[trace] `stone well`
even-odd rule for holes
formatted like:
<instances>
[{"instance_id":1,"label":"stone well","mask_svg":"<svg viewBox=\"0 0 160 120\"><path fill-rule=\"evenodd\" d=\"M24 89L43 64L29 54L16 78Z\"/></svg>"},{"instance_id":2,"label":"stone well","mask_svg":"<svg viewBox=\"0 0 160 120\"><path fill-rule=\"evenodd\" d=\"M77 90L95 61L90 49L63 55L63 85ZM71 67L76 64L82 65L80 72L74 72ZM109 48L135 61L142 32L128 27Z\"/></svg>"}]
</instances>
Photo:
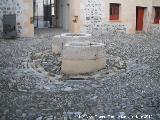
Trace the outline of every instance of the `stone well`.
<instances>
[{"instance_id":1,"label":"stone well","mask_svg":"<svg viewBox=\"0 0 160 120\"><path fill-rule=\"evenodd\" d=\"M102 69L106 67L106 58L105 49L105 45L101 43L91 42L71 42L64 45L64 48L62 52L62 64L61 69L64 74L80 74L92 72Z\"/></svg>"},{"instance_id":2,"label":"stone well","mask_svg":"<svg viewBox=\"0 0 160 120\"><path fill-rule=\"evenodd\" d=\"M91 37L91 34L83 33L65 33L63 34L54 36L52 46L52 52L56 54L60 54L62 50L64 45L69 42L76 41L74 40L79 41L80 39L77 38L86 38ZM80 41L84 41L84 39L83 39Z\"/></svg>"}]
</instances>

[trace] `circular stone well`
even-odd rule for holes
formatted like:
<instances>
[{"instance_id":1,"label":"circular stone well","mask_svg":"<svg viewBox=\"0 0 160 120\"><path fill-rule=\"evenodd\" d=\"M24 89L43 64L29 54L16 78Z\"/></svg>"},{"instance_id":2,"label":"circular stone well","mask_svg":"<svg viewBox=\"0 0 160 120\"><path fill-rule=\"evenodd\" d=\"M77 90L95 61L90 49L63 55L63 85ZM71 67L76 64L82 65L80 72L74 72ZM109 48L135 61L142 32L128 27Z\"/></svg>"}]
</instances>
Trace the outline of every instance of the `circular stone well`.
<instances>
[{"instance_id":1,"label":"circular stone well","mask_svg":"<svg viewBox=\"0 0 160 120\"><path fill-rule=\"evenodd\" d=\"M106 58L105 49L105 45L101 43L91 42L71 42L64 45L64 46L62 54L62 67L61 69L64 74L80 74L93 72L104 68L106 67Z\"/></svg>"},{"instance_id":2,"label":"circular stone well","mask_svg":"<svg viewBox=\"0 0 160 120\"><path fill-rule=\"evenodd\" d=\"M91 34L83 33L65 33L63 34L54 36L52 46L52 52L56 54L60 54L62 50L64 45L69 42L76 41L74 40L78 41L79 39L77 38L86 38L91 37ZM83 40L85 39L81 40L81 41L85 41Z\"/></svg>"}]
</instances>

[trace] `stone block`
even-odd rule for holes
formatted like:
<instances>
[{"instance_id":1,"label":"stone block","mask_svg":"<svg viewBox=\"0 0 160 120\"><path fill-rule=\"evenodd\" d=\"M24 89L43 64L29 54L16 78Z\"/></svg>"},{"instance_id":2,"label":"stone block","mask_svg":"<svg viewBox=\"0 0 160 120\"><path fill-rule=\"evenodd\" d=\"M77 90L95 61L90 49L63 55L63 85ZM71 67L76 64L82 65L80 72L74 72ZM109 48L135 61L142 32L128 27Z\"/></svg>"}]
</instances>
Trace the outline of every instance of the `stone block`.
<instances>
[{"instance_id":1,"label":"stone block","mask_svg":"<svg viewBox=\"0 0 160 120\"><path fill-rule=\"evenodd\" d=\"M62 72L66 74L80 74L93 72L101 69L106 67L106 59L104 49L105 45L101 43L91 42L70 42L65 45L62 54Z\"/></svg>"}]
</instances>

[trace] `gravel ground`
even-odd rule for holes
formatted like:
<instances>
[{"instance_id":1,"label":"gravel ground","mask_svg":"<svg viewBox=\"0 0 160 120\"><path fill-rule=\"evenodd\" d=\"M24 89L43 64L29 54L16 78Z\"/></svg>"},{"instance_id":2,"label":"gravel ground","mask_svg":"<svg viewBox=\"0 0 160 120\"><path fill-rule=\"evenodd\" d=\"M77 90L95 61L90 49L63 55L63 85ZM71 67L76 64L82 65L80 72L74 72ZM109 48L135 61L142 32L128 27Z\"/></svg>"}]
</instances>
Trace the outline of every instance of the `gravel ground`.
<instances>
[{"instance_id":1,"label":"gravel ground","mask_svg":"<svg viewBox=\"0 0 160 120\"><path fill-rule=\"evenodd\" d=\"M40 29L36 31L34 38L18 38L14 40L8 40L0 39L0 120L100 120L104 119L109 120L119 120L123 119L128 120L144 119L159 120L160 118L160 42L160 35L144 34L128 35L121 33L108 33L88 39L88 40L101 42L106 44L106 58L107 64L105 69L92 73L83 75L71 76L63 75L60 71L60 56L51 54L51 47L53 36L65 32L60 29ZM121 63L127 67L121 69Z\"/></svg>"}]
</instances>

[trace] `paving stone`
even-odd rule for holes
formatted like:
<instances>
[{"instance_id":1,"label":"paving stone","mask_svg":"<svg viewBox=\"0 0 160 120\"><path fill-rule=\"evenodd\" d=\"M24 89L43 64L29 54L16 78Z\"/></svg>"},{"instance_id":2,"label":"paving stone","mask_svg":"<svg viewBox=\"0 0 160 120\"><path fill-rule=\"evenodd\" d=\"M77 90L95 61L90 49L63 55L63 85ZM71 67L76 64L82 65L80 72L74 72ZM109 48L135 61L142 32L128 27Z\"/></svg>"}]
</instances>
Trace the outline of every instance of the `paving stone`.
<instances>
[{"instance_id":1,"label":"paving stone","mask_svg":"<svg viewBox=\"0 0 160 120\"><path fill-rule=\"evenodd\" d=\"M138 34L130 35L118 33L107 33L101 36L95 36L87 40L92 41L106 43L106 59L107 65L105 69L98 71L77 76L74 76L74 80L72 76L66 76L61 73L61 56L52 54L51 49L52 40L53 36L65 32L58 29L53 30L51 29L35 30L35 38L18 38L15 40L7 40L1 39L0 42L0 115L0 119L14 120L29 119L27 120L35 119L52 119L52 117L48 117L53 115L54 120L61 120L64 118L63 113L65 111L70 111L74 114L79 111L81 115L85 114L100 115L117 115L124 112L126 116L130 115L131 116L148 114L152 115L153 119L159 119L160 104L160 80L159 82L160 74L160 35L152 34ZM126 70L117 68L123 68L124 62L126 65ZM74 120L74 115L69 118ZM43 68L38 72L37 68ZM79 76L84 79L79 80Z\"/></svg>"},{"instance_id":2,"label":"paving stone","mask_svg":"<svg viewBox=\"0 0 160 120\"><path fill-rule=\"evenodd\" d=\"M37 120L42 120L44 118L41 116L37 118L35 119Z\"/></svg>"}]
</instances>

